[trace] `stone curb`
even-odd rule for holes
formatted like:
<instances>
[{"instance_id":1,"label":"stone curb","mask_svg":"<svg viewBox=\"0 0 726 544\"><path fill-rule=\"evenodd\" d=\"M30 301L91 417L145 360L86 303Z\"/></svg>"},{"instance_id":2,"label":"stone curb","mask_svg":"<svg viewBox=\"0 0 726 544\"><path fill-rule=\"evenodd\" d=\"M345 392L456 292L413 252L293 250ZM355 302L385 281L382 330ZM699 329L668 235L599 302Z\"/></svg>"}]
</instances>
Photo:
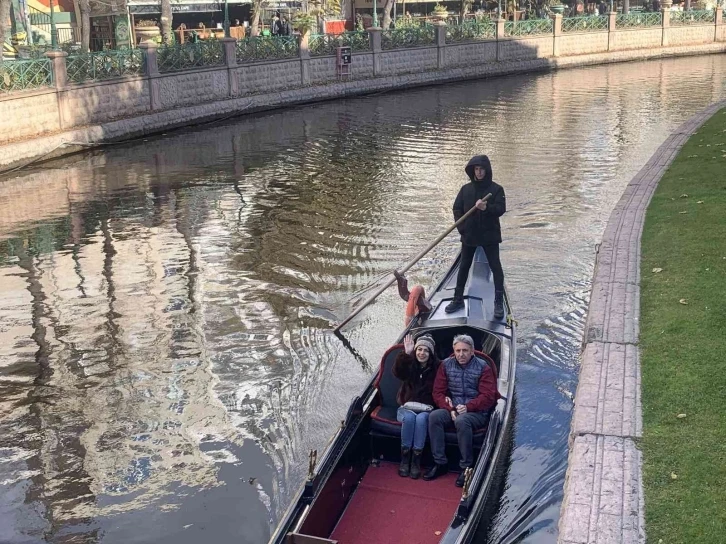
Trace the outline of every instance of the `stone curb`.
<instances>
[{"instance_id":1,"label":"stone curb","mask_svg":"<svg viewBox=\"0 0 726 544\"><path fill-rule=\"evenodd\" d=\"M642 484L642 457L635 441L642 436L641 382L638 344L640 300L640 243L646 210L659 181L688 138L717 111L726 105L726 100L710 106L681 125L661 146L630 182L609 218L598 253L585 331L579 380L575 399L570 438L570 449L559 527L559 544L628 544L645 542L644 499Z\"/></svg>"},{"instance_id":2,"label":"stone curb","mask_svg":"<svg viewBox=\"0 0 726 544\"><path fill-rule=\"evenodd\" d=\"M726 42L707 44L628 50L563 57L553 57L505 61L462 67L341 82L233 98L156 112L79 128L41 137L0 145L0 174L36 160L45 160L78 152L91 147L123 141L179 128L250 113L346 97L481 78L616 63L695 55L726 53Z\"/></svg>"}]
</instances>

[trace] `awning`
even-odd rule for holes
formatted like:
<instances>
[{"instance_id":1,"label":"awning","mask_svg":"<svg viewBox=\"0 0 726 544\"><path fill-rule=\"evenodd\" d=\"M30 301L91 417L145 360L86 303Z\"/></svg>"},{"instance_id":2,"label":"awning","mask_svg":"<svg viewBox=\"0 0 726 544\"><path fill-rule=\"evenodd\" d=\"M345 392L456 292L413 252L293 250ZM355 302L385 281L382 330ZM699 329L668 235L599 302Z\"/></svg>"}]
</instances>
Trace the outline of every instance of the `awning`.
<instances>
[{"instance_id":1,"label":"awning","mask_svg":"<svg viewBox=\"0 0 726 544\"><path fill-rule=\"evenodd\" d=\"M172 13L216 12L224 10L224 1L217 1L215 2L200 3L182 2L171 2ZM160 14L160 5L158 2L147 4L142 4L133 2L129 2L129 9L132 14ZM238 4L251 4L251 0L229 0L229 5Z\"/></svg>"}]
</instances>

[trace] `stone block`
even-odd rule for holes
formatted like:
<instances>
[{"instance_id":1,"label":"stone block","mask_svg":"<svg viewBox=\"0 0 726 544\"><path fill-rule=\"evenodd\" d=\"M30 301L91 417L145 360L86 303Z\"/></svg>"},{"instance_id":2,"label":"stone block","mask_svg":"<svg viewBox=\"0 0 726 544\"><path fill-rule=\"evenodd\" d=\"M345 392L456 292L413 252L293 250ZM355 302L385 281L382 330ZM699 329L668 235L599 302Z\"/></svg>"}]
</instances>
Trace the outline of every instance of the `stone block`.
<instances>
[{"instance_id":1,"label":"stone block","mask_svg":"<svg viewBox=\"0 0 726 544\"><path fill-rule=\"evenodd\" d=\"M628 50L650 48L659 48L662 44L662 27L658 27L651 29L637 29L617 30L610 33L610 51Z\"/></svg>"},{"instance_id":2,"label":"stone block","mask_svg":"<svg viewBox=\"0 0 726 544\"><path fill-rule=\"evenodd\" d=\"M675 46L689 44L693 44L710 43L714 41L715 35L715 28L712 23L707 25L692 25L675 27L671 26L665 31L667 34L667 44L670 46Z\"/></svg>"}]
</instances>

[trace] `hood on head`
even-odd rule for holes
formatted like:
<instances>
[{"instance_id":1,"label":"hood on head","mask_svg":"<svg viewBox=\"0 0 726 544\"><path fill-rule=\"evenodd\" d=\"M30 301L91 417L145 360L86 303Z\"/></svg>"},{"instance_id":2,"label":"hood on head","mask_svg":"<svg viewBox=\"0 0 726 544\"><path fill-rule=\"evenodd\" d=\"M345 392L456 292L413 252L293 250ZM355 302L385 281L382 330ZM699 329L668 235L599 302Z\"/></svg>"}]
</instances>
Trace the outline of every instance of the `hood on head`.
<instances>
[{"instance_id":1,"label":"hood on head","mask_svg":"<svg viewBox=\"0 0 726 544\"><path fill-rule=\"evenodd\" d=\"M485 155L479 155L471 158L465 168L466 173L472 182L481 182L488 183L492 181L493 177L491 165L489 158ZM474 176L474 170L475 166L479 166L485 168L485 175L483 180L479 181Z\"/></svg>"}]
</instances>

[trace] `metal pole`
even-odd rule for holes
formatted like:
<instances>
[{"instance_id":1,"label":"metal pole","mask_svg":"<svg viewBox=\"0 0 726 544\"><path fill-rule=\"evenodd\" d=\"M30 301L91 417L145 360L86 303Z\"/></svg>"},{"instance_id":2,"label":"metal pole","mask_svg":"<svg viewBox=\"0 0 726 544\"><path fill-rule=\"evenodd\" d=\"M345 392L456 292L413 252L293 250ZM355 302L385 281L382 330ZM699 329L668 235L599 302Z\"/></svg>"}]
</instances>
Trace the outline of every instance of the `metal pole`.
<instances>
[{"instance_id":1,"label":"metal pole","mask_svg":"<svg viewBox=\"0 0 726 544\"><path fill-rule=\"evenodd\" d=\"M376 0L373 0L373 25L376 29L379 26L378 23L377 9L377 5Z\"/></svg>"},{"instance_id":2,"label":"metal pole","mask_svg":"<svg viewBox=\"0 0 726 544\"><path fill-rule=\"evenodd\" d=\"M440 242L455 228L467 220L469 216L473 214L477 209L475 205L460 218L454 224L441 234L430 244L426 248L420 252L399 271L402 275L406 272ZM396 281L395 277L389 280L347 317L333 330L337 332L348 323L366 307ZM481 199L486 202L493 195L489 193Z\"/></svg>"},{"instance_id":3,"label":"metal pole","mask_svg":"<svg viewBox=\"0 0 726 544\"><path fill-rule=\"evenodd\" d=\"M225 0L224 5L224 34L226 38L230 38L230 24L228 8L228 0Z\"/></svg>"},{"instance_id":4,"label":"metal pole","mask_svg":"<svg viewBox=\"0 0 726 544\"><path fill-rule=\"evenodd\" d=\"M50 13L51 35L51 50L58 50L58 39L57 30L55 22L53 0L49 0Z\"/></svg>"}]
</instances>

